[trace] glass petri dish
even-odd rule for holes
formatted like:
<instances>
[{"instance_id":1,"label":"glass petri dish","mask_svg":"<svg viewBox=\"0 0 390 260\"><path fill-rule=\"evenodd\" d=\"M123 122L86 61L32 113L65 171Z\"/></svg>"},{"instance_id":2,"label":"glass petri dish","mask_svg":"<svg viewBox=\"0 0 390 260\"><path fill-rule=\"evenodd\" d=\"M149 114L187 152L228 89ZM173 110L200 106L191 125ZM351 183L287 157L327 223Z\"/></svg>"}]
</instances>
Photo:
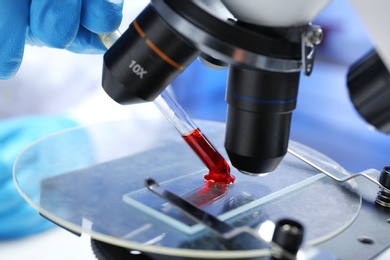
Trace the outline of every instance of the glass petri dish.
<instances>
[{"instance_id":1,"label":"glass petri dish","mask_svg":"<svg viewBox=\"0 0 390 260\"><path fill-rule=\"evenodd\" d=\"M121 247L157 254L186 257L206 258L250 258L270 255L269 246L248 236L224 240L211 233L200 224L189 219L146 189L144 185L145 178L152 177L161 185L237 228L244 225L256 228L267 220L275 222L285 218L298 220L305 228L304 244L314 245L331 238L349 226L357 216L361 205L361 196L354 181L340 185L290 154L286 155L277 170L262 177L246 176L232 168L232 174L237 177L233 185L218 185L207 183L202 176L208 171L173 127L164 118L160 120L134 120L107 122L66 130L46 137L27 147L18 157L14 166L14 180L21 195L42 215L62 227L76 233L88 233L94 239ZM198 120L198 125L222 155L227 158L223 145L225 124ZM339 165L324 155L291 140L289 145L296 145L333 167L343 176L347 172Z\"/></svg>"}]
</instances>

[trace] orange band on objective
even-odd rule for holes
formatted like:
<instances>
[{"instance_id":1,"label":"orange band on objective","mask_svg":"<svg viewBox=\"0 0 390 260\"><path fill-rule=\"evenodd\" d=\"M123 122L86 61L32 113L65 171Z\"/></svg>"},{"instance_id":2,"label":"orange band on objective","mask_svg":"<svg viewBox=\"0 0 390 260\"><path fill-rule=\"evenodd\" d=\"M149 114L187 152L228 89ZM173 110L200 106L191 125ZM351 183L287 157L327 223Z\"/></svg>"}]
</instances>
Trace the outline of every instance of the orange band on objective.
<instances>
[{"instance_id":1,"label":"orange band on objective","mask_svg":"<svg viewBox=\"0 0 390 260\"><path fill-rule=\"evenodd\" d=\"M184 70L184 67L174 61L169 57L162 51L156 46L148 39L147 38L146 43L158 56L159 56L168 63L174 67L180 70Z\"/></svg>"},{"instance_id":2,"label":"orange band on objective","mask_svg":"<svg viewBox=\"0 0 390 260\"><path fill-rule=\"evenodd\" d=\"M146 34L144 32L139 25L135 19L133 22L133 24L136 30L142 38L145 37Z\"/></svg>"},{"instance_id":3,"label":"orange band on objective","mask_svg":"<svg viewBox=\"0 0 390 260\"><path fill-rule=\"evenodd\" d=\"M148 39L146 39L146 44L161 58L168 63L174 67L179 70L184 70L184 67L181 65L177 63L168 56L161 50L155 45L154 45L152 41ZM139 25L135 19L133 22L134 27L141 37L144 38L146 35Z\"/></svg>"}]
</instances>

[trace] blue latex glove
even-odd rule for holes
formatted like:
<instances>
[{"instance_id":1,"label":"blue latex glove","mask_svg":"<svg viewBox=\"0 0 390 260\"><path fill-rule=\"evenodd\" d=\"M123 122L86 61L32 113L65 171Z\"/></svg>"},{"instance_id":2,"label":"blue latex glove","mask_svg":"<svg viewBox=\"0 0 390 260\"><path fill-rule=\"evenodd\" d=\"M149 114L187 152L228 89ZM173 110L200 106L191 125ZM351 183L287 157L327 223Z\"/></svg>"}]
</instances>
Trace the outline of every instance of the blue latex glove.
<instances>
[{"instance_id":1,"label":"blue latex glove","mask_svg":"<svg viewBox=\"0 0 390 260\"><path fill-rule=\"evenodd\" d=\"M23 55L25 43L41 46L45 45L50 47L66 49L73 52L82 53L100 53L104 52L105 48L97 35L111 32L119 27L122 17L122 10L123 0L10 0L2 0L0 3L0 79L7 79L13 76L20 66Z\"/></svg>"},{"instance_id":2,"label":"blue latex glove","mask_svg":"<svg viewBox=\"0 0 390 260\"><path fill-rule=\"evenodd\" d=\"M54 226L50 222L41 217L35 209L25 201L18 192L13 181L12 172L13 163L18 155L30 144L38 139L43 137L51 133L70 127L77 125L74 121L64 117L23 117L0 121L0 240L16 238L40 232ZM33 161L30 168L34 168L34 164L40 163Z\"/></svg>"}]
</instances>

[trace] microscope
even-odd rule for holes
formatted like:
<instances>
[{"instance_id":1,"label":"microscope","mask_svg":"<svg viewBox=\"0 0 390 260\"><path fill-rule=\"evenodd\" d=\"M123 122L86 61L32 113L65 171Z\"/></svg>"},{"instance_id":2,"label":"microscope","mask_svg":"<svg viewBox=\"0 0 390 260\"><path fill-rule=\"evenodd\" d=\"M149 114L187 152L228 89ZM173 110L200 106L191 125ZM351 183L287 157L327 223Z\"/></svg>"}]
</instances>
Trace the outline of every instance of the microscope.
<instances>
[{"instance_id":1,"label":"microscope","mask_svg":"<svg viewBox=\"0 0 390 260\"><path fill-rule=\"evenodd\" d=\"M130 26L129 28L104 56L103 87L110 97L122 104L131 104L153 100L197 57L212 67L228 67L229 71L227 82L226 99L228 106L225 143L225 147L232 165L243 173L253 175L271 172L277 167L287 151L292 113L296 106L300 74L310 75L313 68L316 45L322 41L322 31L319 26L311 25L310 21L328 4L328 0L317 1L313 3L305 1L294 3L293 10L287 9L282 1L190 1L169 0L165 1L152 1Z\"/></svg>"},{"instance_id":2,"label":"microscope","mask_svg":"<svg viewBox=\"0 0 390 260\"><path fill-rule=\"evenodd\" d=\"M285 1L233 0L210 1L206 0L153 0L107 52L104 56L103 87L109 96L119 103L125 105L153 101L194 59L199 58L203 64L212 68L228 68L226 99L228 105L224 146L232 165L242 173L252 176L256 176L275 171L288 151L292 113L297 103L298 88L301 72L306 76L310 75L313 69L317 45L321 43L323 36L322 27L310 24L312 20L329 4L330 0L306 1L294 1L293 5ZM384 132L390 133L389 73L374 50L373 52L352 66L348 74L348 85L351 98L358 111L371 125ZM299 230L299 235L275 229L277 243L289 252L296 255L302 236L302 226L298 223L289 225L289 230ZM388 189L390 181L388 167L382 171L379 181L385 188L379 193L376 203L386 208L389 203ZM189 205L192 213L208 220L216 227L224 226L216 220L213 224L213 218L198 212ZM149 180L149 189L157 193L160 188L153 180ZM160 190L161 197L169 193Z\"/></svg>"}]
</instances>

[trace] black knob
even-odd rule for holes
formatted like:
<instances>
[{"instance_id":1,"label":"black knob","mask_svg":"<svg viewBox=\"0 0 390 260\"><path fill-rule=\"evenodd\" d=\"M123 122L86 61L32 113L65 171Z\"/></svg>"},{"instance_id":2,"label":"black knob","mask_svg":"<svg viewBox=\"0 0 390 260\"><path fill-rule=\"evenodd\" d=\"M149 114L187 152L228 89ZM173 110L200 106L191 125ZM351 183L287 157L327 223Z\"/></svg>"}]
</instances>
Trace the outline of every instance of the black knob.
<instances>
[{"instance_id":1,"label":"black knob","mask_svg":"<svg viewBox=\"0 0 390 260\"><path fill-rule=\"evenodd\" d=\"M290 254L296 255L303 241L304 229L302 225L298 222L293 220L288 219L284 219L277 222L275 228L273 236L272 241L281 247L285 251ZM278 252L278 253L273 255L273 259L285 259L283 252Z\"/></svg>"},{"instance_id":2,"label":"black knob","mask_svg":"<svg viewBox=\"0 0 390 260\"><path fill-rule=\"evenodd\" d=\"M384 189L382 188L378 193L378 195L376 199L376 203L381 206L388 208L390 208L390 193ZM386 188L390 190L390 166L385 166L387 167L384 167L380 175L379 179L379 183L383 185Z\"/></svg>"},{"instance_id":3,"label":"black knob","mask_svg":"<svg viewBox=\"0 0 390 260\"><path fill-rule=\"evenodd\" d=\"M390 189L390 166L385 166L387 167L384 167L381 173L379 178L379 182L385 187L389 189Z\"/></svg>"}]
</instances>

